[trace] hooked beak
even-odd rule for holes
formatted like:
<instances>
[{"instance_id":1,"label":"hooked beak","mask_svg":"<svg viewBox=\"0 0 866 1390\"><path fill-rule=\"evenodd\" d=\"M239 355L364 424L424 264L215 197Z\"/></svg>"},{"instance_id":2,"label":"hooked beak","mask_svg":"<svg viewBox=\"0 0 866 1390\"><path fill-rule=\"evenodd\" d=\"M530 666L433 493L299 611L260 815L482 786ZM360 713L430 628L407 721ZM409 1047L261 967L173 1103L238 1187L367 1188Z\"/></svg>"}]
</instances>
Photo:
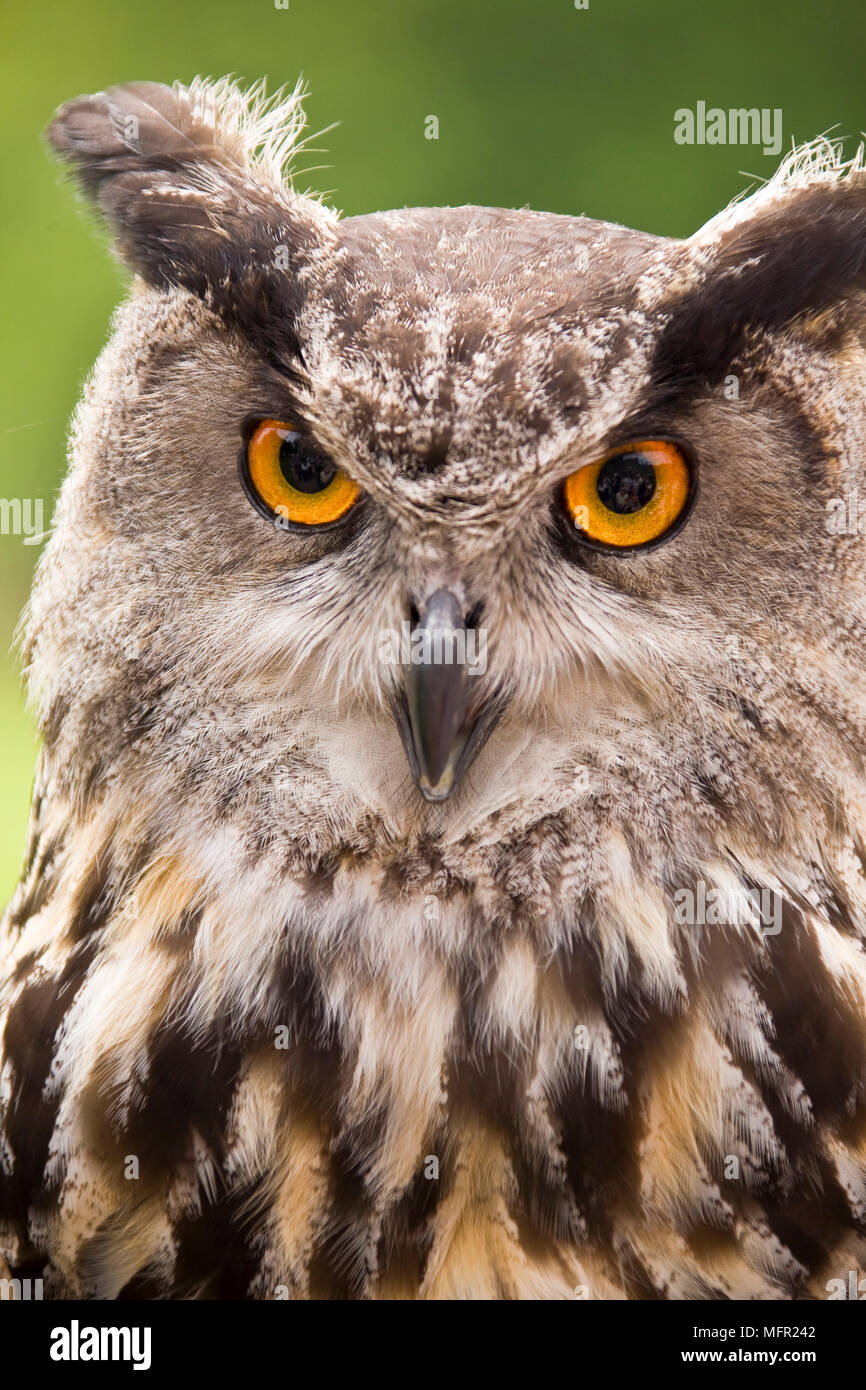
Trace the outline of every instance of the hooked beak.
<instances>
[{"instance_id":1,"label":"hooked beak","mask_svg":"<svg viewBox=\"0 0 866 1390\"><path fill-rule=\"evenodd\" d=\"M427 801L447 800L494 727L501 710L495 701L490 700L481 708L474 698L479 675L486 665L486 632L468 624L456 595L443 587L431 594L411 631L410 656L404 690L396 705L395 714L413 777ZM479 660L481 646L484 654L483 665Z\"/></svg>"}]
</instances>

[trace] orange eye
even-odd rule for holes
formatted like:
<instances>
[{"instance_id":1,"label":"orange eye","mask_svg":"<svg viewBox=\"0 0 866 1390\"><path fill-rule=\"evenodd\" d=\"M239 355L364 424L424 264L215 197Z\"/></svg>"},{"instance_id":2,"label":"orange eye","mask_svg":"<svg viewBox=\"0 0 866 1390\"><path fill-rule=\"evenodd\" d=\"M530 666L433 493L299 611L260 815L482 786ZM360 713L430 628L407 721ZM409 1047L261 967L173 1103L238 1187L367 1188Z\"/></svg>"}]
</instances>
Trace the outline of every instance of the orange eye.
<instances>
[{"instance_id":1,"label":"orange eye","mask_svg":"<svg viewBox=\"0 0 866 1390\"><path fill-rule=\"evenodd\" d=\"M568 515L582 538L600 545L621 548L639 547L660 539L683 514L692 492L690 469L683 454L675 444L661 440L639 441L599 461L580 468L565 480L564 499Z\"/></svg>"},{"instance_id":2,"label":"orange eye","mask_svg":"<svg viewBox=\"0 0 866 1390\"><path fill-rule=\"evenodd\" d=\"M255 498L278 518L291 523L315 526L336 521L346 514L356 502L360 493L359 487L291 423L267 419L258 424L248 442L246 453L246 475Z\"/></svg>"}]
</instances>

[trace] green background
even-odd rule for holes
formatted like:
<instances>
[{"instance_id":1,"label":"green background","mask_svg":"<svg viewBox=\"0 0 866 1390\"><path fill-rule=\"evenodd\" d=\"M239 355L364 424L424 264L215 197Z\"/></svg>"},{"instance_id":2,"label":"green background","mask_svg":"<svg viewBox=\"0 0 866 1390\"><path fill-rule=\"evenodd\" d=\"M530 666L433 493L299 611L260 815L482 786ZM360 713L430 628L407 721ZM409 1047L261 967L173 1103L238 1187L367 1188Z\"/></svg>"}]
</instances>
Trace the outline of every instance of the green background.
<instances>
[{"instance_id":1,"label":"green background","mask_svg":"<svg viewBox=\"0 0 866 1390\"><path fill-rule=\"evenodd\" d=\"M307 106L312 130L340 122L323 140L328 152L302 161L328 164L300 184L333 191L334 204L349 213L400 205L482 203L582 213L662 233L686 235L777 162L756 147L677 146L673 141L674 110L704 101L710 106L783 108L784 147L830 129L854 142L866 122L866 7L861 0L727 0L717 3L593 0L581 11L569 0L297 0L278 10L272 0L162 0L122 3L118 0L22 0L2 21L3 148L6 195L2 220L3 342L0 497L44 497L47 520L63 473L65 427L85 376L104 341L111 309L123 293L124 278L45 152L39 135L57 104L74 95L132 79L188 80L198 73L293 83L301 71L312 89ZM0 900L12 889L22 852L35 746L34 729L25 709L12 638L39 549L7 535L0 545ZM427 115L439 118L439 140L423 138Z\"/></svg>"}]
</instances>

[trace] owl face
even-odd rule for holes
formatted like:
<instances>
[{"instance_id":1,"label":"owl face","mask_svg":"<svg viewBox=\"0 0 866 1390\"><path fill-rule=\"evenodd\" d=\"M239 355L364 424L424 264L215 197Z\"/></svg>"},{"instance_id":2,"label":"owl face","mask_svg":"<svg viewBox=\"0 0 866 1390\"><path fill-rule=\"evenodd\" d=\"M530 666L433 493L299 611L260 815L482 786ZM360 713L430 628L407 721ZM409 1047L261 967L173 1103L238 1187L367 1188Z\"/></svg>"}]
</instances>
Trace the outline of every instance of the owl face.
<instances>
[{"instance_id":1,"label":"owl face","mask_svg":"<svg viewBox=\"0 0 866 1390\"><path fill-rule=\"evenodd\" d=\"M285 184L281 168L301 129L296 99L270 107L225 83L184 88L135 85L70 103L49 134L106 217L136 281L75 417L71 465L33 595L25 645L43 740L25 876L4 924L3 1045L4 1259L31 1274L44 1253L48 1293L102 1296L404 1297L825 1297L828 1275L863 1263L851 1242L864 1210L858 1112L863 1090L866 640L858 487L866 446L863 331L865 167L821 143L790 160L770 184L682 242L579 219L479 208L410 210L342 220ZM130 1196L129 1158L142 1174Z\"/></svg>"},{"instance_id":2,"label":"owl face","mask_svg":"<svg viewBox=\"0 0 866 1390\"><path fill-rule=\"evenodd\" d=\"M863 561L826 529L827 502L851 487L862 431L863 360L856 311L863 253L850 230L862 220L862 174L807 160L685 242L673 242L586 219L478 208L406 210L342 220L288 190L258 148L263 132L232 87L138 87L72 103L58 115L51 136L115 226L122 255L141 275L78 415L74 460L44 570L75 588L79 618L35 597L31 659L48 727L74 667L88 671L65 735L85 744L90 788L123 774L144 793L243 816L250 845L261 851L306 829L312 857L345 836L476 835L505 817L531 827L542 805L575 814L672 825L675 808L783 829L779 799L851 758L844 740L860 716L849 683L828 673L828 652L860 623ZM845 706L831 731L822 711Z\"/></svg>"}]
</instances>

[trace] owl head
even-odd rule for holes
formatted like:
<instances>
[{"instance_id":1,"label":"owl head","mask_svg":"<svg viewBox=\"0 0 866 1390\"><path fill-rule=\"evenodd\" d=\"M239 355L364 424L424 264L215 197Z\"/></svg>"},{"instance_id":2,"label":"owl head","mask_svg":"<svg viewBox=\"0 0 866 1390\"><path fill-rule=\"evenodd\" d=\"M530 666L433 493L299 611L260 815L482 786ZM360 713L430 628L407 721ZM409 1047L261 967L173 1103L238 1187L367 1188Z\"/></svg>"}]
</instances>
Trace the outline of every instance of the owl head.
<instances>
[{"instance_id":1,"label":"owl head","mask_svg":"<svg viewBox=\"0 0 866 1390\"><path fill-rule=\"evenodd\" d=\"M59 111L48 137L107 221L121 259L137 276L76 415L71 467L32 603L27 649L53 776L79 806L122 786L170 823L187 814L240 826L251 854L302 852L306 862L409 840L482 846L493 836L526 857L545 826L569 823L563 840L590 842L604 824L663 856L684 845L727 848L745 864L768 839L793 863L837 832L864 741L864 549L859 535L830 522L859 489L866 437L863 289L866 252L866 171L823 141L791 158L772 181L683 241L661 238L590 219L479 207L406 209L346 218L293 189L285 171L304 126L297 93L270 102L227 83L195 82L189 87L134 84L70 102Z\"/></svg>"}]
</instances>

